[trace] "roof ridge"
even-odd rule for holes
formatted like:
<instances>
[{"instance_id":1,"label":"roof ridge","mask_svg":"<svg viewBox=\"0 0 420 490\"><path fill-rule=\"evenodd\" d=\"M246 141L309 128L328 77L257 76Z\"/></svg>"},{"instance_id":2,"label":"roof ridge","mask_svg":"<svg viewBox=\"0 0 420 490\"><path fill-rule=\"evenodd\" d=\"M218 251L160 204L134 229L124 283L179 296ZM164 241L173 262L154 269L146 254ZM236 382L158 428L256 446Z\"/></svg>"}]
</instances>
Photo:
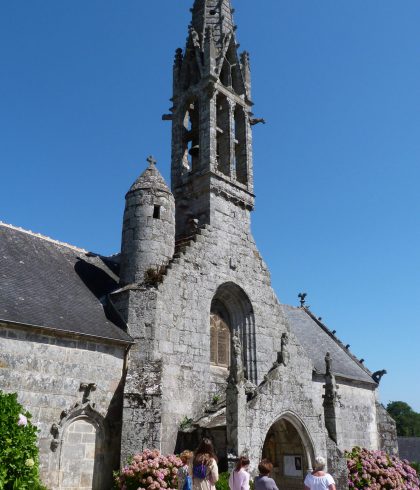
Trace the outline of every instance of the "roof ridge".
<instances>
[{"instance_id":1,"label":"roof ridge","mask_svg":"<svg viewBox=\"0 0 420 490\"><path fill-rule=\"evenodd\" d=\"M66 247L72 250L84 253L89 253L89 251L85 249L63 242L54 239L36 232L29 230L6 223L0 220L0 226L2 226L33 236L57 245Z\"/></svg>"},{"instance_id":2,"label":"roof ridge","mask_svg":"<svg viewBox=\"0 0 420 490\"><path fill-rule=\"evenodd\" d=\"M321 327L336 343L360 368L364 371L370 376L372 376L372 372L354 355L334 333L320 320L316 316L309 308L304 306L297 309L301 309Z\"/></svg>"}]
</instances>

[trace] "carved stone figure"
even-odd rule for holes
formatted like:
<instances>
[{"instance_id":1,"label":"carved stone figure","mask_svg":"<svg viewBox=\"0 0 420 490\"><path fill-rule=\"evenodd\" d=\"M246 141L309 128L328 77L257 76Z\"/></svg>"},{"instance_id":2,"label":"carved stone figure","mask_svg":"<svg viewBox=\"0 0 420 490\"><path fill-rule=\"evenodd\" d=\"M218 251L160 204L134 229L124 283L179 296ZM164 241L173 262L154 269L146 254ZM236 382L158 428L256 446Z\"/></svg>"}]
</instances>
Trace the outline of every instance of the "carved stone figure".
<instances>
[{"instance_id":1,"label":"carved stone figure","mask_svg":"<svg viewBox=\"0 0 420 490\"><path fill-rule=\"evenodd\" d=\"M200 48L200 41L198 33L193 29L191 29L190 32L191 32L191 36L193 43L194 47L199 48Z\"/></svg>"},{"instance_id":2,"label":"carved stone figure","mask_svg":"<svg viewBox=\"0 0 420 490\"><path fill-rule=\"evenodd\" d=\"M264 118L250 118L250 125L253 126L262 123L262 124L266 124L266 122Z\"/></svg>"},{"instance_id":3,"label":"carved stone figure","mask_svg":"<svg viewBox=\"0 0 420 490\"><path fill-rule=\"evenodd\" d=\"M245 387L245 393L247 397L247 400L249 400L253 398L256 395L257 391L257 386L253 383L247 380L246 379L244 389Z\"/></svg>"},{"instance_id":4,"label":"carved stone figure","mask_svg":"<svg viewBox=\"0 0 420 490\"><path fill-rule=\"evenodd\" d=\"M298 295L299 300L300 298L300 303L301 307L304 307L306 302L307 293L301 293L299 294Z\"/></svg>"},{"instance_id":5,"label":"carved stone figure","mask_svg":"<svg viewBox=\"0 0 420 490\"><path fill-rule=\"evenodd\" d=\"M331 376L332 374L332 360L331 356L329 352L328 351L325 357L326 370L326 374L327 376Z\"/></svg>"},{"instance_id":6,"label":"carved stone figure","mask_svg":"<svg viewBox=\"0 0 420 490\"><path fill-rule=\"evenodd\" d=\"M273 371L275 369L280 365L287 366L290 360L290 354L288 349L289 337L286 331L282 334L281 341L281 351L277 353L277 358L269 372Z\"/></svg>"},{"instance_id":7,"label":"carved stone figure","mask_svg":"<svg viewBox=\"0 0 420 490\"><path fill-rule=\"evenodd\" d=\"M244 382L245 379L244 372L242 356L242 345L239 337L236 331L232 337L232 358L230 372L229 380L231 383L238 384Z\"/></svg>"},{"instance_id":8,"label":"carved stone figure","mask_svg":"<svg viewBox=\"0 0 420 490\"><path fill-rule=\"evenodd\" d=\"M90 402L91 398L91 392L96 391L97 387L95 383L82 383L80 384L80 388L79 390L83 392L83 396L82 403L84 404Z\"/></svg>"},{"instance_id":9,"label":"carved stone figure","mask_svg":"<svg viewBox=\"0 0 420 490\"><path fill-rule=\"evenodd\" d=\"M326 381L324 386L325 392L323 396L324 400L324 406L329 404L333 405L339 402L340 397L338 393L339 386L337 385L335 377L332 371L332 360L331 356L328 351L325 357L326 373L325 377Z\"/></svg>"},{"instance_id":10,"label":"carved stone figure","mask_svg":"<svg viewBox=\"0 0 420 490\"><path fill-rule=\"evenodd\" d=\"M289 341L289 337L286 331L282 334L281 341L281 342L280 363L286 366L288 365L290 358L290 353L288 347Z\"/></svg>"},{"instance_id":11,"label":"carved stone figure","mask_svg":"<svg viewBox=\"0 0 420 490\"><path fill-rule=\"evenodd\" d=\"M381 380L381 378L388 372L385 370L381 370L374 372L372 375L373 380L377 383L379 384Z\"/></svg>"}]
</instances>

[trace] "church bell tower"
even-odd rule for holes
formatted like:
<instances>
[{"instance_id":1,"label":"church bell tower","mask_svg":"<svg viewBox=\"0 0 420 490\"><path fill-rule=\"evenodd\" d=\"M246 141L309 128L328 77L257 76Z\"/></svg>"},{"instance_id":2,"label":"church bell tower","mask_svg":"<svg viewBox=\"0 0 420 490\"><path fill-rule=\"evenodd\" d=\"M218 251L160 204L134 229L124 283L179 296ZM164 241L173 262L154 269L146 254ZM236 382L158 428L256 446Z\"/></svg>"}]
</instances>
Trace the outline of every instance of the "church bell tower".
<instances>
[{"instance_id":1,"label":"church bell tower","mask_svg":"<svg viewBox=\"0 0 420 490\"><path fill-rule=\"evenodd\" d=\"M252 211L254 204L253 186L251 90L249 56L247 52L239 54L233 18L233 10L230 0L195 0L185 51L177 48L173 68L173 93L171 113L162 117L172 121L172 161L171 165L172 189L176 204L176 233L179 238L190 233L192 219L200 226L211 224L214 219L216 203L215 197L220 197L247 212Z\"/></svg>"}]
</instances>

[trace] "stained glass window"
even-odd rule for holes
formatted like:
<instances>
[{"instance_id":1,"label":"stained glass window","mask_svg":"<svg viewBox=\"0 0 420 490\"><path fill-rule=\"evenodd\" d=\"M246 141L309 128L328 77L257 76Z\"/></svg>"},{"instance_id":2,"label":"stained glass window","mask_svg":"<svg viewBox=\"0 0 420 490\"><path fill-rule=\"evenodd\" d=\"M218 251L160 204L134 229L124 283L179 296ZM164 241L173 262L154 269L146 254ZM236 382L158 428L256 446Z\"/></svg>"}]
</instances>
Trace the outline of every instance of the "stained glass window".
<instances>
[{"instance_id":1,"label":"stained glass window","mask_svg":"<svg viewBox=\"0 0 420 490\"><path fill-rule=\"evenodd\" d=\"M210 320L210 359L212 364L214 365L228 368L230 364L230 329L226 322L216 313L212 313Z\"/></svg>"}]
</instances>

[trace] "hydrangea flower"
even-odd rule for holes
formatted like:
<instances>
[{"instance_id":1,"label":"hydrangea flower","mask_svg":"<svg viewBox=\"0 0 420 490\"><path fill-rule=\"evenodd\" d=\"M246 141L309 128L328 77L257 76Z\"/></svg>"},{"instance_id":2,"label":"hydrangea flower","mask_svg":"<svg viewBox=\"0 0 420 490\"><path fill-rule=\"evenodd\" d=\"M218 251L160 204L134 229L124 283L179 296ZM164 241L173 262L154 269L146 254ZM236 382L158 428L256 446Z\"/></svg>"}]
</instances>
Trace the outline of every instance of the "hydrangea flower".
<instances>
[{"instance_id":1,"label":"hydrangea flower","mask_svg":"<svg viewBox=\"0 0 420 490\"><path fill-rule=\"evenodd\" d=\"M356 489L387 490L387 489L404 490L420 490L420 482L417 476L415 469L410 466L408 461L399 459L398 457L390 455L382 451L373 451L358 447L356 447L350 452L346 452L348 473L348 482L349 488Z\"/></svg>"},{"instance_id":2,"label":"hydrangea flower","mask_svg":"<svg viewBox=\"0 0 420 490\"><path fill-rule=\"evenodd\" d=\"M177 489L177 476L178 468L182 467L182 462L176 455L162 456L159 451L146 449L141 453L134 456L129 464L124 467L115 479L118 490L166 490Z\"/></svg>"},{"instance_id":3,"label":"hydrangea flower","mask_svg":"<svg viewBox=\"0 0 420 490\"><path fill-rule=\"evenodd\" d=\"M18 417L18 423L17 421L18 426L24 426L26 427L28 423L27 417L24 415L20 413Z\"/></svg>"}]
</instances>

